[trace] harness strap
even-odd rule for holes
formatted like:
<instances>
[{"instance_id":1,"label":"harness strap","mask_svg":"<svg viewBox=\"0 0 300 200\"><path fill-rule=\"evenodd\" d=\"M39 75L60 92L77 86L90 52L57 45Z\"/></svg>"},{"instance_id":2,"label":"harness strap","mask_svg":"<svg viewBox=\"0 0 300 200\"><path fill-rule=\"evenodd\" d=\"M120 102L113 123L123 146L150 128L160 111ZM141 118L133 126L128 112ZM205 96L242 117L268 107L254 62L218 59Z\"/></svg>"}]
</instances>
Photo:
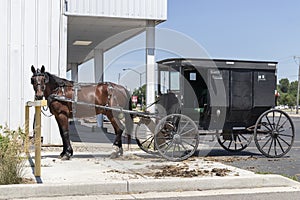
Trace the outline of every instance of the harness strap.
<instances>
[{"instance_id":1,"label":"harness strap","mask_svg":"<svg viewBox=\"0 0 300 200\"><path fill-rule=\"evenodd\" d=\"M61 91L63 96L65 96L65 86L60 86L56 88L52 91L53 94L54 92L57 96L60 90Z\"/></svg>"},{"instance_id":2,"label":"harness strap","mask_svg":"<svg viewBox=\"0 0 300 200\"><path fill-rule=\"evenodd\" d=\"M109 83L105 83L109 86L107 88L108 94L108 98L107 99L106 106L109 106L109 101L110 103L111 98L113 95L113 86L108 82Z\"/></svg>"}]
</instances>

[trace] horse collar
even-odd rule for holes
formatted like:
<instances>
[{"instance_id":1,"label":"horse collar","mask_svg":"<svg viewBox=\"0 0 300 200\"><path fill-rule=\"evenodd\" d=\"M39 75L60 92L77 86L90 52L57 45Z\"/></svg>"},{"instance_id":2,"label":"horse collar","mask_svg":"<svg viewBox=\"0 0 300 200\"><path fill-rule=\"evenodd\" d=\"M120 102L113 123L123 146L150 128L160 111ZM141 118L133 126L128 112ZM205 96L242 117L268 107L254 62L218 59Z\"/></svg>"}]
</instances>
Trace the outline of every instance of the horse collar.
<instances>
[{"instance_id":1,"label":"horse collar","mask_svg":"<svg viewBox=\"0 0 300 200\"><path fill-rule=\"evenodd\" d=\"M108 84L107 89L107 91L108 93L106 106L108 106L110 101L113 94L113 87L108 81L107 86Z\"/></svg>"},{"instance_id":2,"label":"horse collar","mask_svg":"<svg viewBox=\"0 0 300 200\"><path fill-rule=\"evenodd\" d=\"M65 87L63 86L59 86L57 89L57 94L61 91L62 92L62 96L65 96Z\"/></svg>"}]
</instances>

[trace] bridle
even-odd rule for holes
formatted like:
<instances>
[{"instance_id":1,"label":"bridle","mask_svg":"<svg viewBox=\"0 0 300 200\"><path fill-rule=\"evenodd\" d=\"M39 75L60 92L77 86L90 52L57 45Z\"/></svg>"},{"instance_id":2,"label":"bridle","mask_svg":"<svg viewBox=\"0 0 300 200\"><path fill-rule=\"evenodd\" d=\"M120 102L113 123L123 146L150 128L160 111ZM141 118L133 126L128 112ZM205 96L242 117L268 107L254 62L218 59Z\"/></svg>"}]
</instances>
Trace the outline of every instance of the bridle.
<instances>
[{"instance_id":1,"label":"bridle","mask_svg":"<svg viewBox=\"0 0 300 200\"><path fill-rule=\"evenodd\" d=\"M38 69L35 74L31 77L31 83L34 87L35 88L35 92L40 91L41 91L43 96L44 96L44 92L46 88L46 84L49 82L49 78L47 74L45 73L40 73L42 72ZM35 94L35 98L37 98L37 94Z\"/></svg>"},{"instance_id":2,"label":"bridle","mask_svg":"<svg viewBox=\"0 0 300 200\"><path fill-rule=\"evenodd\" d=\"M49 82L49 78L47 74L46 73L42 73L38 68L36 72L31 78L31 83L34 87L36 92L37 91L42 91L42 94L44 98L44 92L46 88L46 84ZM42 112L44 116L49 117L53 116L52 115L48 115L44 112L48 111L49 107L48 106L44 106L43 105L41 113ZM35 95L35 101L37 98L35 93ZM42 79L45 82L43 83L42 84ZM40 77L42 78L39 78Z\"/></svg>"}]
</instances>

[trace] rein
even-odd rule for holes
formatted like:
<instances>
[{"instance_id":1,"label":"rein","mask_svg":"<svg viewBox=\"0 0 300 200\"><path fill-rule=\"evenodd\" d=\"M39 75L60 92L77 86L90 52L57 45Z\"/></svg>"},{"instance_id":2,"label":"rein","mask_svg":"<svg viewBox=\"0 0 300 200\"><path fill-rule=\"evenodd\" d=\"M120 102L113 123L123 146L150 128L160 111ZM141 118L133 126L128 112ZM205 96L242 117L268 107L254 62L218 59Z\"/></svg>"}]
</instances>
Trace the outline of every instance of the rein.
<instances>
[{"instance_id":1,"label":"rein","mask_svg":"<svg viewBox=\"0 0 300 200\"><path fill-rule=\"evenodd\" d=\"M60 85L62 86L59 86L55 89L53 90L52 95L63 96L65 97L65 89L63 88L68 87L72 87L74 86L70 86L64 85L65 86ZM42 108L42 112L44 116L48 117L52 117L54 115L52 114L49 115L44 112L47 112L49 109L49 105L51 104L52 100L54 100L53 98L49 98L47 99L48 103L47 102L48 106L43 106ZM58 95L58 94L60 90L62 91L62 95Z\"/></svg>"},{"instance_id":2,"label":"rein","mask_svg":"<svg viewBox=\"0 0 300 200\"><path fill-rule=\"evenodd\" d=\"M50 117L54 115L52 114L49 115L45 113L46 112L50 109L49 108L48 106L43 106L42 109L41 113L42 112L44 116L49 118Z\"/></svg>"}]
</instances>

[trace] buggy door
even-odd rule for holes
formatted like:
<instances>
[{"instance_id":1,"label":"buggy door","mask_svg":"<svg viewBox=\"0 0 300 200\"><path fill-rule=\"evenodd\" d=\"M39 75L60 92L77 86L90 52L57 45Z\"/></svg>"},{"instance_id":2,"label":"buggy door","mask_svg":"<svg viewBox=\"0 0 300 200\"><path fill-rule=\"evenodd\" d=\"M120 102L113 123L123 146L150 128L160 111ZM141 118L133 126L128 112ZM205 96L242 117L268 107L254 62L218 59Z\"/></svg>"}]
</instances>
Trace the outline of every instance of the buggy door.
<instances>
[{"instance_id":1,"label":"buggy door","mask_svg":"<svg viewBox=\"0 0 300 200\"><path fill-rule=\"evenodd\" d=\"M184 114L188 116L195 121L199 122L200 115L203 113L205 106L207 106L208 102L208 92L206 84L200 73L194 68L183 68L183 76L184 78L182 82L183 82L183 114Z\"/></svg>"}]
</instances>

